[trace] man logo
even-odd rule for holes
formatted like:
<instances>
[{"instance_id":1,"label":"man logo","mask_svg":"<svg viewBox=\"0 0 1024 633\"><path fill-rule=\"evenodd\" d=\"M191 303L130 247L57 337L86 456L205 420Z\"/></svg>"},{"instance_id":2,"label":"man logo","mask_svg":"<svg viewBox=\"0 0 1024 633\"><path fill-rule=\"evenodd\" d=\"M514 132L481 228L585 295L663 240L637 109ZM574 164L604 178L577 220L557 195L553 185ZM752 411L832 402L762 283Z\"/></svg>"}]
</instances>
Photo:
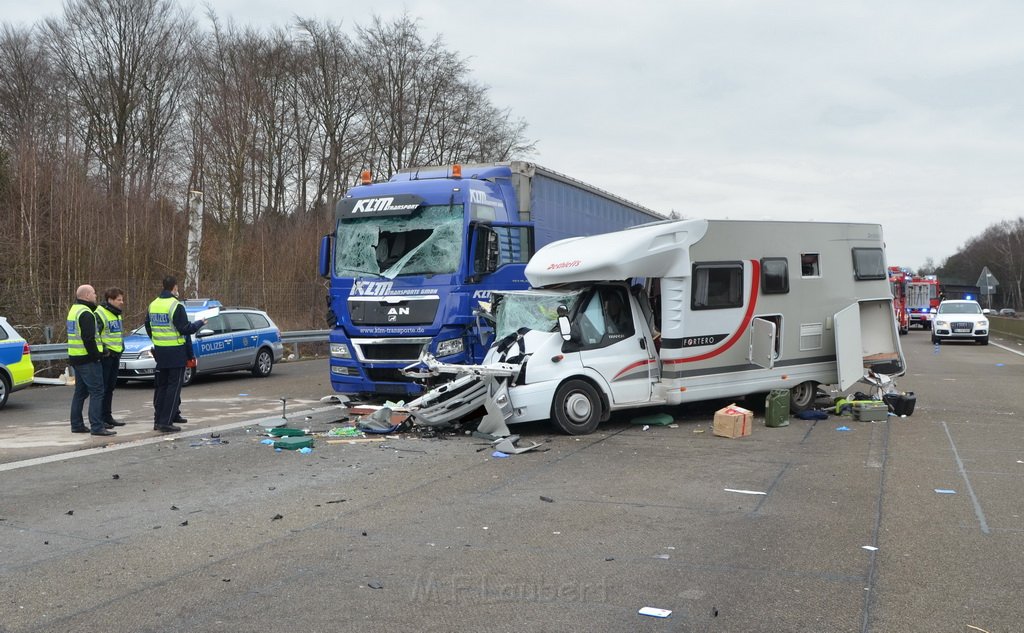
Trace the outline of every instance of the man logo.
<instances>
[{"instance_id":1,"label":"man logo","mask_svg":"<svg viewBox=\"0 0 1024 633\"><path fill-rule=\"evenodd\" d=\"M388 310L387 314L391 317L389 320L394 320L394 316L395 317L399 315L406 316L411 314L409 307L401 307L395 308L393 307Z\"/></svg>"}]
</instances>

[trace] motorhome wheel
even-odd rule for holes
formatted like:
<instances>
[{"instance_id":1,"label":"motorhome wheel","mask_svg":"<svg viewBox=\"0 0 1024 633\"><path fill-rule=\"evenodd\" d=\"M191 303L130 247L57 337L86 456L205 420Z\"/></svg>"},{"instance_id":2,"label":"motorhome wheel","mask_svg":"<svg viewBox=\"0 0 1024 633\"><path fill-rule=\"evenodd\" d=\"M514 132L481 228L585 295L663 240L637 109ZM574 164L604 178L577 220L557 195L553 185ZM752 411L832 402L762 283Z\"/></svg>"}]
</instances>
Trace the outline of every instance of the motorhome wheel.
<instances>
[{"instance_id":1,"label":"motorhome wheel","mask_svg":"<svg viewBox=\"0 0 1024 633\"><path fill-rule=\"evenodd\" d=\"M799 413L813 407L817 391L817 384L813 381L806 381L797 385L790 390L790 409L792 413Z\"/></svg>"},{"instance_id":2,"label":"motorhome wheel","mask_svg":"<svg viewBox=\"0 0 1024 633\"><path fill-rule=\"evenodd\" d=\"M553 406L552 418L560 429L571 435L582 435L591 433L596 430L602 416L602 401L596 389L590 384L582 380L574 379L562 384L555 395Z\"/></svg>"}]
</instances>

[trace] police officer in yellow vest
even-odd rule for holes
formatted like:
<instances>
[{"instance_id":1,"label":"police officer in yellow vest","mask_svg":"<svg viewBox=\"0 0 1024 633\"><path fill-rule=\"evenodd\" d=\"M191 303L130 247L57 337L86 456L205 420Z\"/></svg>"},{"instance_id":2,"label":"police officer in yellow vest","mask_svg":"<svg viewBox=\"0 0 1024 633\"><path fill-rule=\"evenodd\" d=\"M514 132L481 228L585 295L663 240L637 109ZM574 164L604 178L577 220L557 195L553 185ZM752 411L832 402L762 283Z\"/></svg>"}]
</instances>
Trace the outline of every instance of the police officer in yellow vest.
<instances>
[{"instance_id":1,"label":"police officer in yellow vest","mask_svg":"<svg viewBox=\"0 0 1024 633\"><path fill-rule=\"evenodd\" d=\"M123 290L113 287L105 291L105 302L97 308L96 313L100 320L102 328L99 338L103 348L101 363L103 377L104 391L102 402L103 406L102 410L103 420L109 429L126 423L113 419L111 410L113 393L116 386L121 355L124 349L123 338L123 325L122 316L125 300Z\"/></svg>"},{"instance_id":2,"label":"police officer in yellow vest","mask_svg":"<svg viewBox=\"0 0 1024 633\"><path fill-rule=\"evenodd\" d=\"M99 436L111 436L117 434L106 427L102 416L103 380L101 363L102 345L98 338L100 323L95 313L96 305L96 291L91 285L82 285L77 290L75 303L71 306L66 321L68 344L69 365L73 368L76 377L74 393L71 404L70 420L73 433L90 433ZM83 408L85 398L89 398L89 426L86 426L83 417Z\"/></svg>"},{"instance_id":3,"label":"police officer in yellow vest","mask_svg":"<svg viewBox=\"0 0 1024 633\"><path fill-rule=\"evenodd\" d=\"M205 324L205 319L190 323L183 305L177 299L178 288L175 276L168 276L163 279L161 294L150 304L145 327L154 345L153 352L156 362L154 401L154 430L165 432L177 432L182 429L174 424L187 358L186 337L197 331Z\"/></svg>"}]
</instances>

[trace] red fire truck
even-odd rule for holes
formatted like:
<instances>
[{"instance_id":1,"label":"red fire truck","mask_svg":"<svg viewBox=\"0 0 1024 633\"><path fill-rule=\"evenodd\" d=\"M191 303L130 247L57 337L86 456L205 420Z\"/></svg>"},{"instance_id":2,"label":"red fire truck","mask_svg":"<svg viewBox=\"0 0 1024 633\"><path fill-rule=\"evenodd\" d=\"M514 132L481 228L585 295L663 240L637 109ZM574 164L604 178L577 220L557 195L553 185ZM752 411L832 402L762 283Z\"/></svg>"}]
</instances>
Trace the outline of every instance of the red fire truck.
<instances>
[{"instance_id":1,"label":"red fire truck","mask_svg":"<svg viewBox=\"0 0 1024 633\"><path fill-rule=\"evenodd\" d=\"M898 266L890 266L888 269L888 277L893 298L894 315L898 326L898 331L900 335L906 334L909 330L909 318L907 310L906 298L908 279L908 271Z\"/></svg>"},{"instance_id":2,"label":"red fire truck","mask_svg":"<svg viewBox=\"0 0 1024 633\"><path fill-rule=\"evenodd\" d=\"M907 284L906 305L910 325L918 325L925 329L931 329L933 317L937 310L940 301L939 296L939 281L935 275L913 276Z\"/></svg>"}]
</instances>

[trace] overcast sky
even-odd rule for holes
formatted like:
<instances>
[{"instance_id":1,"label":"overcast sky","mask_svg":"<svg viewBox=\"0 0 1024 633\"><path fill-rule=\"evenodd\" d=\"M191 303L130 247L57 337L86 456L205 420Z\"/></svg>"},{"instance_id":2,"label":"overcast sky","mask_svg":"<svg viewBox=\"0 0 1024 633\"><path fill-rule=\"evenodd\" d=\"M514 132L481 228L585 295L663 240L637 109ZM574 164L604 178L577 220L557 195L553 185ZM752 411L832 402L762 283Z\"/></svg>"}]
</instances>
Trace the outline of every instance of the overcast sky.
<instances>
[{"instance_id":1,"label":"overcast sky","mask_svg":"<svg viewBox=\"0 0 1024 633\"><path fill-rule=\"evenodd\" d=\"M372 12L389 19L406 10L419 20L426 37L442 36L448 48L468 58L474 79L489 86L493 102L527 121L538 151L529 159L665 213L675 210L686 217L877 222L884 226L889 263L917 268L930 256L938 264L991 224L1024 216L1024 3L1019 0L901 0L831 2L788 0L520 0L513 2L426 0L355 2L348 0L212 0L217 15L262 27L287 24L294 15L366 25ZM27 25L62 13L60 0L0 0L0 20ZM198 19L202 19L202 5L182 2Z\"/></svg>"}]
</instances>

